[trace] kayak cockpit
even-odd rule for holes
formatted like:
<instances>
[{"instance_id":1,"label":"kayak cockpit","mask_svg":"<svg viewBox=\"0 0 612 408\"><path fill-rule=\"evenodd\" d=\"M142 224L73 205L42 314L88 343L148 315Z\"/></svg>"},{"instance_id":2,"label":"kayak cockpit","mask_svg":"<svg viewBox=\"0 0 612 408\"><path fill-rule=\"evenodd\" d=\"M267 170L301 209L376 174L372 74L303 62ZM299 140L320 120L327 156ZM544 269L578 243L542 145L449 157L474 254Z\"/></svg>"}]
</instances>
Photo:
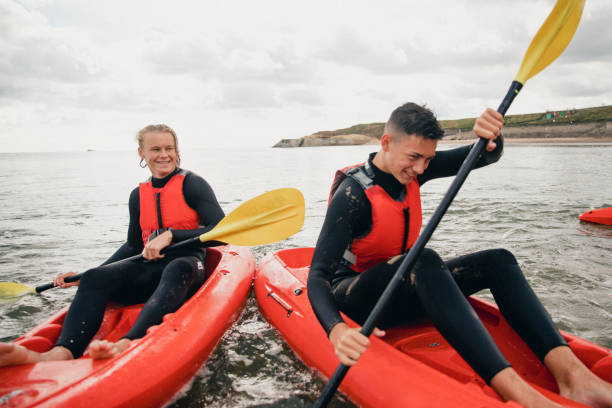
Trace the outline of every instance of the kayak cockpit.
<instances>
[{"instance_id":1,"label":"kayak cockpit","mask_svg":"<svg viewBox=\"0 0 612 408\"><path fill-rule=\"evenodd\" d=\"M108 303L101 325L93 340L102 339L115 342L122 338L130 329L134 324L144 304L138 304L129 306L125 306L115 303ZM59 337L68 308L67 307L41 324L40 324L18 339L14 342L32 350L38 352L45 352L51 349ZM222 257L222 252L214 248L209 248L206 253L205 268L208 274L212 273L217 267ZM82 358L89 358L87 350Z\"/></svg>"}]
</instances>

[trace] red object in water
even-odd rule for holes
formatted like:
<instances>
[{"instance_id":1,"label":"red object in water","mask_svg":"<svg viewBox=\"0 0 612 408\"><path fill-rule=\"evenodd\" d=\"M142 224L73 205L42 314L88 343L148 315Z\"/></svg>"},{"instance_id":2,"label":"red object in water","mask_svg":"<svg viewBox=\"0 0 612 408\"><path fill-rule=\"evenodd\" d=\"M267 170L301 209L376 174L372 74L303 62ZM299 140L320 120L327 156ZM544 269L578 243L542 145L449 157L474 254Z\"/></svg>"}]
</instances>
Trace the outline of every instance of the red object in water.
<instances>
[{"instance_id":1,"label":"red object in water","mask_svg":"<svg viewBox=\"0 0 612 408\"><path fill-rule=\"evenodd\" d=\"M446 341L427 318L410 325L390 329L384 338L371 337L371 346L348 372L339 389L361 407L461 407L467 408L502 407L519 407L515 402L504 402L467 364ZM304 363L330 378L339 364L330 342L316 318L308 300L306 284L313 248L296 248L279 251L266 256L258 266L255 279L255 293L261 312L268 321L278 329L283 337ZM584 406L559 396L554 378L536 356L504 320L496 306L471 296L470 302L504 354L519 374L547 397L567 407L580 407ZM612 381L612 355L609 350L566 333L562 333L577 356L595 373L608 381ZM343 316L350 326L357 326L351 320Z\"/></svg>"},{"instance_id":2,"label":"red object in water","mask_svg":"<svg viewBox=\"0 0 612 408\"><path fill-rule=\"evenodd\" d=\"M145 337L134 341L126 351L114 358L94 361L87 355L75 360L47 362L0 368L0 407L151 407L164 405L196 374L224 333L240 315L245 305L252 282L255 266L254 256L247 247L224 246L207 249L206 270L213 271L202 287L176 312L164 316L162 324L149 328ZM95 338L116 341L124 335L134 323L143 304L132 306L108 305L103 322ZM47 351L53 344L59 335L67 307L14 342L37 351Z\"/></svg>"},{"instance_id":3,"label":"red object in water","mask_svg":"<svg viewBox=\"0 0 612 408\"><path fill-rule=\"evenodd\" d=\"M579 218L582 221L590 222L595 223L606 225L612 225L612 206L607 208L602 208L598 209L590 210L580 215Z\"/></svg>"}]
</instances>

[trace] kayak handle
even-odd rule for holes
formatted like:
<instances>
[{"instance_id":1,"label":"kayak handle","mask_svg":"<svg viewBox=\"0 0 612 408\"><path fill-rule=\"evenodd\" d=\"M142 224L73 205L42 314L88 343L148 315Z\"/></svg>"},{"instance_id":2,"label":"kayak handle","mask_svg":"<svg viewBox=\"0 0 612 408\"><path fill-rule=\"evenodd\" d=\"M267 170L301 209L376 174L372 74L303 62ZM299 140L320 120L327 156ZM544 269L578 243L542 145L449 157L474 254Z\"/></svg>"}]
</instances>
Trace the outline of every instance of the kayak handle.
<instances>
[{"instance_id":1,"label":"kayak handle","mask_svg":"<svg viewBox=\"0 0 612 408\"><path fill-rule=\"evenodd\" d=\"M280 305L287 313L287 319L291 315L293 311L291 307L283 300L276 294L274 292L270 291L269 293L268 291L267 297L270 297Z\"/></svg>"}]
</instances>

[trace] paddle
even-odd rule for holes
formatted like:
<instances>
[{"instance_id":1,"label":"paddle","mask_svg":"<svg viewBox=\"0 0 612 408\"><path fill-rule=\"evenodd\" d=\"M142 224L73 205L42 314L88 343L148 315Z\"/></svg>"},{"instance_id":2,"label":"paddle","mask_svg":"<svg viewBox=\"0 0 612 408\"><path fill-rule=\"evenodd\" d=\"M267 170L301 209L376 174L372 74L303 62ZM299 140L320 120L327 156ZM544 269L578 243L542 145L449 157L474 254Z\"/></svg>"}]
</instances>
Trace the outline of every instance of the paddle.
<instances>
[{"instance_id":1,"label":"paddle","mask_svg":"<svg viewBox=\"0 0 612 408\"><path fill-rule=\"evenodd\" d=\"M299 231L303 224L305 211L303 194L299 190L292 188L281 188L260 195L242 204L225 217L211 230L199 236L173 244L160 252L165 253L192 244L198 241L203 243L214 241L243 246L264 245L285 239ZM39 293L54 287L52 283L41 285L35 288L12 282L0 282L0 297L14 297L29 293ZM64 278L66 282L73 282L79 280L83 273ZM143 258L142 253L116 262L116 263Z\"/></svg>"},{"instance_id":2,"label":"paddle","mask_svg":"<svg viewBox=\"0 0 612 408\"><path fill-rule=\"evenodd\" d=\"M518 73L498 109L503 116L527 80L539 72L555 60L568 45L576 30L582 14L585 0L558 0L550 14L533 39L524 57ZM363 335L368 336L372 333L379 316L407 271L411 270L414 264L443 216L473 167L483 152L488 140L481 137L471 150L461 167L451 185L426 226L415 243L404 258L401 264L362 327L360 331ZM340 364L324 389L321 395L313 406L319 408L327 405L349 369L346 365Z\"/></svg>"}]
</instances>

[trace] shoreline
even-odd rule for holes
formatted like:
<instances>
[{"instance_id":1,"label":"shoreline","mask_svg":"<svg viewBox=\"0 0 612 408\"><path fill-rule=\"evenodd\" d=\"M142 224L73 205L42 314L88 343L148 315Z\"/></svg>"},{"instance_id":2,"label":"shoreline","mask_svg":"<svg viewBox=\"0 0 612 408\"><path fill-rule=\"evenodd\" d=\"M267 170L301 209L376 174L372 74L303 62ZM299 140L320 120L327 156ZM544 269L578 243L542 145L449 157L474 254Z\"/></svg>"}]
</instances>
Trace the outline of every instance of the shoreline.
<instances>
[{"instance_id":1,"label":"shoreline","mask_svg":"<svg viewBox=\"0 0 612 408\"><path fill-rule=\"evenodd\" d=\"M612 144L612 137L597 137L599 138L589 137L543 138L510 138L504 137L504 144L526 144L530 143L539 144L585 144L583 143L595 144L599 143L604 144ZM439 140L439 144L469 144L473 143L475 139L443 139Z\"/></svg>"},{"instance_id":2,"label":"shoreline","mask_svg":"<svg viewBox=\"0 0 612 408\"><path fill-rule=\"evenodd\" d=\"M575 144L608 145L612 144L612 137L605 136L603 137L510 137L504 136L504 143L508 145L533 144L564 144L568 145ZM349 146L359 146L364 145L375 146L379 145L379 139L372 139L365 143L327 143L319 141L312 143L305 143L301 144L295 143L301 139L294 139L294 143L279 143L271 148L297 148L320 147ZM477 141L475 136L471 138L463 138L459 139L453 138L444 138L438 141L438 145L468 145Z\"/></svg>"},{"instance_id":3,"label":"shoreline","mask_svg":"<svg viewBox=\"0 0 612 408\"><path fill-rule=\"evenodd\" d=\"M507 143L562 143L566 144L573 143L612 143L612 120L603 120L601 121L566 124L526 125L505 126L502 132ZM353 132L344 132L345 129L321 132L295 139L283 139L272 147L286 148L318 146L358 145L367 144L378 144L382 124L371 124L368 128L348 129ZM444 143L469 143L476 138L471 129L445 128L445 137L439 142Z\"/></svg>"}]
</instances>

